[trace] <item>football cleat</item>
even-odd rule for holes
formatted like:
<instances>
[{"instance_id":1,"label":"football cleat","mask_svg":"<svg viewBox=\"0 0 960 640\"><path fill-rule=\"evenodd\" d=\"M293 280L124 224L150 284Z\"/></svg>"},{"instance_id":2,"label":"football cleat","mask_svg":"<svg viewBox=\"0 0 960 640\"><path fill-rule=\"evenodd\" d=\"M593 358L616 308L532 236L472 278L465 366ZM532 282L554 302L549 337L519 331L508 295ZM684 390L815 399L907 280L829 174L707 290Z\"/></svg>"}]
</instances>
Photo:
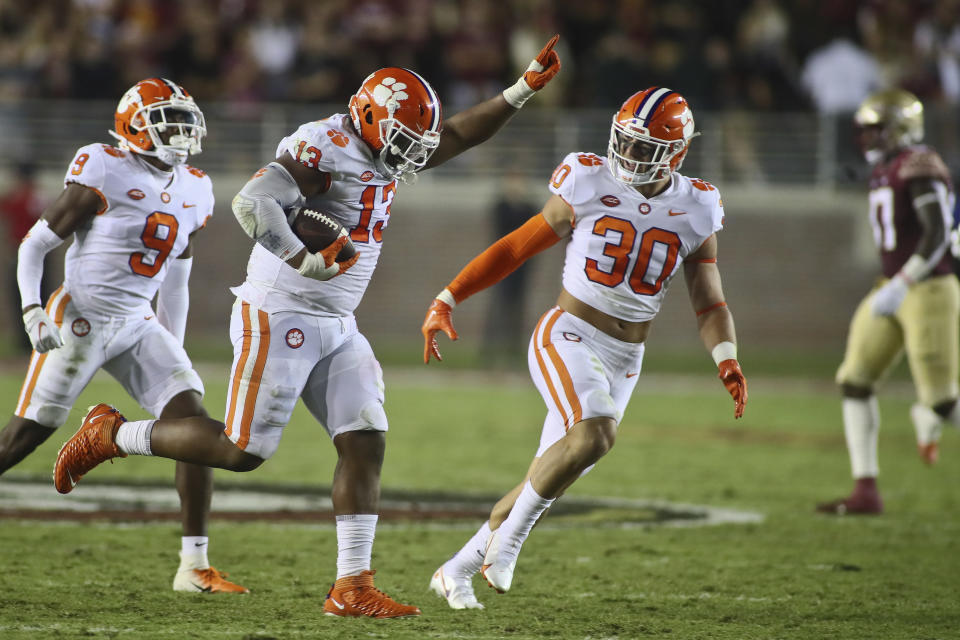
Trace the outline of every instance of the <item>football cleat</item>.
<instances>
[{"instance_id":1,"label":"football cleat","mask_svg":"<svg viewBox=\"0 0 960 640\"><path fill-rule=\"evenodd\" d=\"M481 573L487 581L489 585L499 593L504 593L510 589L517 560L516 553L512 557L504 551L498 529L491 534L481 568Z\"/></svg>"},{"instance_id":2,"label":"football cleat","mask_svg":"<svg viewBox=\"0 0 960 640\"><path fill-rule=\"evenodd\" d=\"M914 404L911 408L910 413L916 434L918 451L921 458L927 465L932 465L937 462L939 455L939 449L938 445L942 430L943 420L938 414L928 407L920 404Z\"/></svg>"},{"instance_id":3,"label":"football cleat","mask_svg":"<svg viewBox=\"0 0 960 640\"><path fill-rule=\"evenodd\" d=\"M442 565L433 575L428 587L439 596L445 598L452 609L483 609L484 605L476 599L471 580L467 578L455 579L445 573Z\"/></svg>"},{"instance_id":4,"label":"football cleat","mask_svg":"<svg viewBox=\"0 0 960 640\"><path fill-rule=\"evenodd\" d=\"M78 430L60 449L54 467L54 481L57 491L63 494L69 493L86 473L103 462L119 457L127 457L126 453L121 452L115 443L116 432L126 419L112 406L102 403L90 408Z\"/></svg>"},{"instance_id":5,"label":"football cleat","mask_svg":"<svg viewBox=\"0 0 960 640\"><path fill-rule=\"evenodd\" d=\"M358 575L337 579L331 587L324 603L323 610L326 615L345 617L391 618L421 615L421 610L416 606L400 604L381 591L374 587L373 578L375 571L367 570Z\"/></svg>"},{"instance_id":6,"label":"football cleat","mask_svg":"<svg viewBox=\"0 0 960 640\"><path fill-rule=\"evenodd\" d=\"M240 585L231 582L226 579L228 574L219 571L212 567L204 569L179 569L173 583L173 590L180 592L227 593L250 593L249 589Z\"/></svg>"},{"instance_id":7,"label":"football cleat","mask_svg":"<svg viewBox=\"0 0 960 640\"><path fill-rule=\"evenodd\" d=\"M816 512L834 515L880 515L883 511L882 501L878 493L867 494L861 493L854 493L849 498L836 500L818 504L816 508Z\"/></svg>"}]
</instances>

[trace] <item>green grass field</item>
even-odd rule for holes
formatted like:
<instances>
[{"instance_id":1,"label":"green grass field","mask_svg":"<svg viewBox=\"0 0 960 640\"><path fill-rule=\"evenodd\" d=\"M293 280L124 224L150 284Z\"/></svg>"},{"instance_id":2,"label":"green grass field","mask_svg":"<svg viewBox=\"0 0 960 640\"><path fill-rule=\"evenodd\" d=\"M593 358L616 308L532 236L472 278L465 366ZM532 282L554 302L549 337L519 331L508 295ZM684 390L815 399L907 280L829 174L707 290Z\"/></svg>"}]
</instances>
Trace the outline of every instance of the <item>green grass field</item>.
<instances>
[{"instance_id":1,"label":"green grass field","mask_svg":"<svg viewBox=\"0 0 960 640\"><path fill-rule=\"evenodd\" d=\"M422 618L385 621L324 618L320 606L335 572L335 534L331 524L242 523L214 520L211 529L211 560L254 591L248 596L194 596L170 591L180 532L174 523L126 524L1 520L0 533L4 569L0 583L0 638L200 638L250 640L301 638L493 638L940 639L960 637L960 555L956 552L960 533L960 435L946 432L939 466L924 468L916 455L908 413L910 390L897 381L881 399L881 485L888 513L876 518L829 518L812 513L815 502L845 494L851 486L836 394L828 378L750 377L750 400L744 420L732 420L733 405L706 363L697 376L660 375L648 362L613 451L569 492L572 497L652 498L761 512L763 523L688 527L595 525L587 519L547 518L525 544L511 592L501 596L474 580L485 611L453 611L426 589L432 571L462 544L481 522L391 522L380 527L373 553L379 586L398 599L420 605ZM383 481L385 489L496 495L519 481L536 446L544 408L525 375L431 368L428 376L388 368L386 409L391 422ZM300 407L276 456L252 474L216 473L219 485L244 483L329 486L335 457L325 434ZM86 404L108 399L131 417L144 416L112 381L98 377L80 400L67 426L7 476L47 478L58 446L72 432ZM132 457L93 471L90 480L172 480L172 462ZM227 364L202 367L211 415L222 414ZM12 410L22 374L13 367L0 380L2 405Z\"/></svg>"}]
</instances>

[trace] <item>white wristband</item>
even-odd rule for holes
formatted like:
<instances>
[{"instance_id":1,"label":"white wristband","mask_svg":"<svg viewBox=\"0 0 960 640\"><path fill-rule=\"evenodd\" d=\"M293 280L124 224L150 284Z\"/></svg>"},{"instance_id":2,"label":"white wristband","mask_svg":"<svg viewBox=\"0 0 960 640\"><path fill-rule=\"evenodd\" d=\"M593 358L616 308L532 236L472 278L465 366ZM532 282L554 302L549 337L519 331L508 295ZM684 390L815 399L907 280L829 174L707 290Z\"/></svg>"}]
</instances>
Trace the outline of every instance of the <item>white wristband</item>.
<instances>
[{"instance_id":1,"label":"white wristband","mask_svg":"<svg viewBox=\"0 0 960 640\"><path fill-rule=\"evenodd\" d=\"M737 355L737 348L735 343L728 341L724 341L716 345L711 351L711 355L716 365L718 365L722 362L729 359L736 359Z\"/></svg>"},{"instance_id":2,"label":"white wristband","mask_svg":"<svg viewBox=\"0 0 960 640\"><path fill-rule=\"evenodd\" d=\"M502 94L507 103L519 110L529 98L536 93L526 82L522 76L515 84L503 91Z\"/></svg>"},{"instance_id":3,"label":"white wristband","mask_svg":"<svg viewBox=\"0 0 960 640\"><path fill-rule=\"evenodd\" d=\"M452 293L445 287L435 298L449 305L451 309L456 306L456 302Z\"/></svg>"},{"instance_id":4,"label":"white wristband","mask_svg":"<svg viewBox=\"0 0 960 640\"><path fill-rule=\"evenodd\" d=\"M914 253L901 268L900 273L904 278L908 284L912 284L924 278L930 272L930 266L925 258Z\"/></svg>"}]
</instances>

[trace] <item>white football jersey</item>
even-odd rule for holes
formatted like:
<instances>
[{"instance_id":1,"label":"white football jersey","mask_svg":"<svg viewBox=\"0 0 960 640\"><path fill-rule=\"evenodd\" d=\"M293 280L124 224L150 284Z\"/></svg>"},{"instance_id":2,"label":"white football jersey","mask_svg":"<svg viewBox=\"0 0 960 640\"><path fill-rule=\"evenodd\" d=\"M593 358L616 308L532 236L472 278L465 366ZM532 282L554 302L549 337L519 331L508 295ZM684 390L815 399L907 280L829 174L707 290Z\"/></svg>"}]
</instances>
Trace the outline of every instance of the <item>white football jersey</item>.
<instances>
[{"instance_id":1,"label":"white football jersey","mask_svg":"<svg viewBox=\"0 0 960 640\"><path fill-rule=\"evenodd\" d=\"M282 139L277 150L277 157L287 154L308 167L330 174L330 183L326 191L308 200L304 206L331 216L349 230L351 239L359 254L359 260L345 273L323 282L302 276L293 268L259 244L255 244L248 263L247 278L243 285L232 290L236 295L268 312L295 311L324 316L350 316L360 302L372 276L380 256L383 230L387 227L397 184L395 180L378 173L372 152L363 140L348 127L349 117L344 114L336 114L323 120L303 124L294 133Z\"/></svg>"},{"instance_id":2,"label":"white football jersey","mask_svg":"<svg viewBox=\"0 0 960 640\"><path fill-rule=\"evenodd\" d=\"M722 228L724 217L720 194L714 186L704 181L673 173L668 189L648 200L633 187L615 180L606 165L607 160L591 153L572 153L567 155L551 177L549 189L567 202L574 211L574 229L567 245L562 281L564 289L583 302L612 316L629 321L651 320L659 312L667 287L686 256L697 250L711 235Z\"/></svg>"},{"instance_id":3,"label":"white football jersey","mask_svg":"<svg viewBox=\"0 0 960 640\"><path fill-rule=\"evenodd\" d=\"M95 190L102 200L102 209L94 219L75 232L73 242L66 254L64 283L78 309L87 314L124 316L142 313L151 314L150 304L165 277L171 261L179 256L187 246L190 234L203 227L213 212L214 200L211 180L203 171L187 165L180 165L167 172L155 168L132 153L104 144L96 143L79 148L65 175L64 184L77 183Z\"/></svg>"}]
</instances>

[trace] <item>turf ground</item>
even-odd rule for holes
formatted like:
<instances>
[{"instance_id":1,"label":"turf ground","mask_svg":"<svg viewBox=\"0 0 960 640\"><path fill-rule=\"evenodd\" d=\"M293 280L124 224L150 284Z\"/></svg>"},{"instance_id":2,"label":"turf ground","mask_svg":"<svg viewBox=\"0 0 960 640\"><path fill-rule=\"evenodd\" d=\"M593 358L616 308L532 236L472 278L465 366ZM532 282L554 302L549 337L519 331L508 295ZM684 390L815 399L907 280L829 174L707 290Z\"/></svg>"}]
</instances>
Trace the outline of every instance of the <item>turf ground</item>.
<instances>
[{"instance_id":1,"label":"turf ground","mask_svg":"<svg viewBox=\"0 0 960 640\"><path fill-rule=\"evenodd\" d=\"M335 538L332 523L238 522L215 519L211 526L211 561L254 591L248 596L175 595L170 589L180 539L177 524L1 519L0 638L200 638L250 640L301 638L492 638L943 639L960 637L960 515L960 434L945 433L941 464L927 469L916 456L908 418L909 388L895 381L881 399L881 484L888 513L874 518L832 518L813 514L813 503L845 494L851 487L836 395L828 379L752 375L746 418L734 422L732 402L706 366L700 376L661 375L648 363L612 452L570 491L570 497L651 498L759 512L763 522L709 526L617 525L615 512L599 523L588 517L547 518L525 544L511 592L501 596L474 580L485 611L453 611L426 589L431 573L473 533L480 520L391 521L380 527L373 555L379 586L398 599L420 605L422 618L387 621L337 619L321 616L322 600L334 574ZM451 492L490 498L512 486L521 476L536 446L544 409L525 375L479 374L430 366L430 375L387 369L387 410L391 423L383 481L384 489ZM314 485L321 494L328 488L335 458L327 438L300 406L275 457L250 475L217 472L217 484ZM12 482L35 477L46 481L58 446L73 430L86 404L109 399L131 417L142 416L119 387L103 376L89 386L65 428L0 481L0 494ZM132 458L94 470L89 481L169 482L173 464L158 459ZM210 414L222 414L226 364L202 368ZM22 375L15 366L0 378L0 406L13 407Z\"/></svg>"}]
</instances>

